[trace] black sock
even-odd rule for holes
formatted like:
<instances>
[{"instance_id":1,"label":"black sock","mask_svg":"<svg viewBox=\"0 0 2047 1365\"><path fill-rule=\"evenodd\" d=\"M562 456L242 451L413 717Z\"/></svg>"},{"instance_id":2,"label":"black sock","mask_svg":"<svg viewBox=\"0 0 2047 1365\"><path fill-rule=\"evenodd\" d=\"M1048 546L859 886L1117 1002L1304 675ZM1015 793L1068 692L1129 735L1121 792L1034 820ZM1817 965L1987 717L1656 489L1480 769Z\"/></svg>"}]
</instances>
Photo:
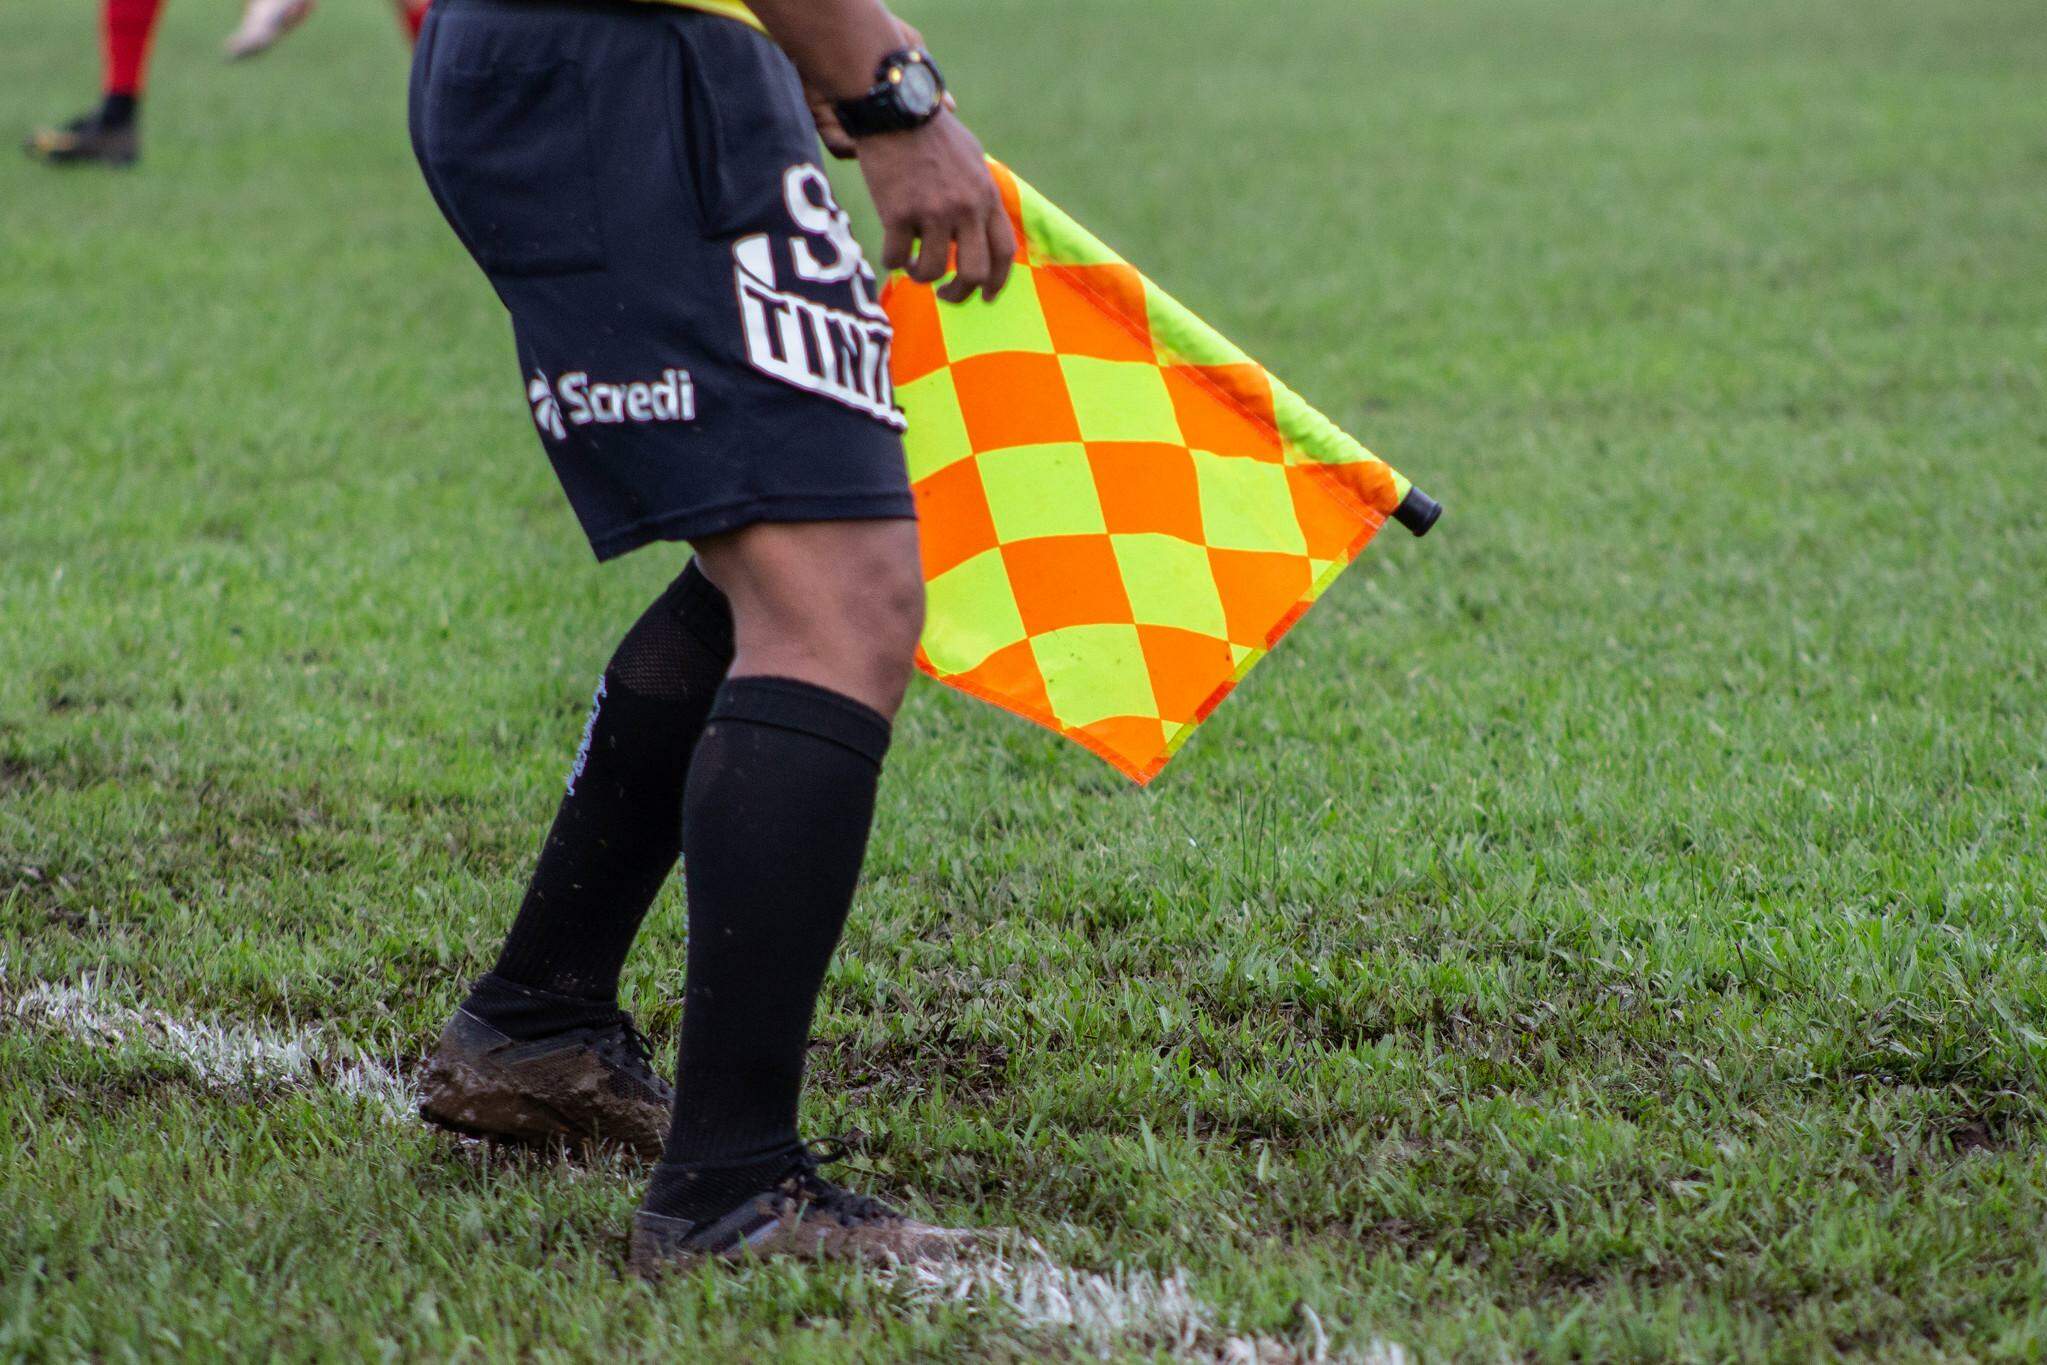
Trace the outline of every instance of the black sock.
<instances>
[{"instance_id":1,"label":"black sock","mask_svg":"<svg viewBox=\"0 0 2047 1365\"><path fill-rule=\"evenodd\" d=\"M767 676L728 679L692 761L683 830L689 910L689 948L675 1115L664 1159L645 1206L653 1212L694 1219L717 1213L734 1201L722 1186L749 1178L749 1161L771 1164L796 1142L797 1106L812 1014L830 957L840 936L865 854L880 768L891 735L888 719L851 698L801 682ZM708 1182L676 1167L725 1166L725 1177Z\"/></svg>"},{"instance_id":2,"label":"black sock","mask_svg":"<svg viewBox=\"0 0 2047 1365\"><path fill-rule=\"evenodd\" d=\"M104 95L98 114L98 122L104 129L119 130L134 124L139 107L139 96L135 94L109 92Z\"/></svg>"},{"instance_id":3,"label":"black sock","mask_svg":"<svg viewBox=\"0 0 2047 1365\"><path fill-rule=\"evenodd\" d=\"M677 1164L665 1160L655 1168L641 1206L645 1211L700 1223L714 1220L777 1184L796 1167L798 1154L794 1142L716 1160Z\"/></svg>"},{"instance_id":4,"label":"black sock","mask_svg":"<svg viewBox=\"0 0 2047 1365\"><path fill-rule=\"evenodd\" d=\"M511 982L491 972L475 980L462 1007L513 1039L527 1041L556 1036L572 1029L601 1027L617 1023L622 1014L614 1001L562 995Z\"/></svg>"},{"instance_id":5,"label":"black sock","mask_svg":"<svg viewBox=\"0 0 2047 1365\"><path fill-rule=\"evenodd\" d=\"M619 973L645 914L674 866L681 848L683 788L694 750L733 654L730 606L693 562L630 630L606 669L568 786L514 924L492 974L501 982L566 1000L559 1013L518 1009L501 1021L488 1010L506 997L478 990L469 1008L514 1037L539 1037L615 1011Z\"/></svg>"}]
</instances>

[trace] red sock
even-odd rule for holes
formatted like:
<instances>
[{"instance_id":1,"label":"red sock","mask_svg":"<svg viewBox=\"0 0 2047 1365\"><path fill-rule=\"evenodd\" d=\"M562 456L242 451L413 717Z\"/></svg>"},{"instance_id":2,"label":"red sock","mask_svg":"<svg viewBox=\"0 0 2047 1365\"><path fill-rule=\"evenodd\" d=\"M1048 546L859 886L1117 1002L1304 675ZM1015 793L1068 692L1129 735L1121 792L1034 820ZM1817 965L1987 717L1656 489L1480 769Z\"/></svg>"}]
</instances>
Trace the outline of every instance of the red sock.
<instances>
[{"instance_id":1,"label":"red sock","mask_svg":"<svg viewBox=\"0 0 2047 1365\"><path fill-rule=\"evenodd\" d=\"M149 47L164 0L103 0L102 21L104 93L131 96L138 95L143 87Z\"/></svg>"},{"instance_id":2,"label":"red sock","mask_svg":"<svg viewBox=\"0 0 2047 1365\"><path fill-rule=\"evenodd\" d=\"M416 42L432 0L398 0L399 16L410 41Z\"/></svg>"}]
</instances>

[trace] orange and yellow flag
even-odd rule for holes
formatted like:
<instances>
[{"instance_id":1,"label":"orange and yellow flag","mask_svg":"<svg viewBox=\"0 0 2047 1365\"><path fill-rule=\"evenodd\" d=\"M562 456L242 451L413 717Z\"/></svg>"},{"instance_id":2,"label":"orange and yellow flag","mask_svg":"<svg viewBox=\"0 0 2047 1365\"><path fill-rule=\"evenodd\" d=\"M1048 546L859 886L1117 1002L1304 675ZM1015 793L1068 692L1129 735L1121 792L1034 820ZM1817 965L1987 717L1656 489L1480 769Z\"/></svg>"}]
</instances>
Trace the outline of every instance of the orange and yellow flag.
<instances>
[{"instance_id":1,"label":"orange and yellow flag","mask_svg":"<svg viewBox=\"0 0 2047 1365\"><path fill-rule=\"evenodd\" d=\"M1014 275L995 303L942 304L930 288L896 277L882 299L896 329L892 368L899 403L910 420L905 445L918 508L930 613L918 664L936 679L1078 741L1140 784L1150 781L1247 672L1285 634L1391 516L1423 534L1440 507L999 163L990 162L1019 242Z\"/></svg>"}]
</instances>

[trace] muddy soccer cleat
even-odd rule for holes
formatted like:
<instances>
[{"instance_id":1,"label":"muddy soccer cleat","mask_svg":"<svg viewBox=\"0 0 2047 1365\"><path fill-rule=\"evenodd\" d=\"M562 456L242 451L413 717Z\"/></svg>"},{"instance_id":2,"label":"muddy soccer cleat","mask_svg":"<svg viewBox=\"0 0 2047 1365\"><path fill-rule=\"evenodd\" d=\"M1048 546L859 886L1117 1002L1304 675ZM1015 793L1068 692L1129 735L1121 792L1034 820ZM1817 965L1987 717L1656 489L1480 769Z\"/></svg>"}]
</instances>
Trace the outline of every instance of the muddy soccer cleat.
<instances>
[{"instance_id":1,"label":"muddy soccer cleat","mask_svg":"<svg viewBox=\"0 0 2047 1365\"><path fill-rule=\"evenodd\" d=\"M223 43L224 54L230 60L240 60L265 52L306 19L313 7L314 0L248 0L238 27Z\"/></svg>"},{"instance_id":2,"label":"muddy soccer cleat","mask_svg":"<svg viewBox=\"0 0 2047 1365\"><path fill-rule=\"evenodd\" d=\"M786 1173L723 1214L694 1221L641 1209L634 1217L629 1254L634 1271L649 1277L669 1268L689 1268L714 1260L732 1261L775 1255L901 1262L943 1260L959 1255L977 1243L975 1232L920 1223L877 1199L853 1193L818 1175L821 1166L844 1158L844 1144L831 1140L790 1148ZM658 1167L648 1199L702 1174L715 1174L714 1168Z\"/></svg>"},{"instance_id":3,"label":"muddy soccer cleat","mask_svg":"<svg viewBox=\"0 0 2047 1365\"><path fill-rule=\"evenodd\" d=\"M74 165L97 164L121 167L132 165L139 156L139 141L134 123L114 125L108 123L98 110L55 128L38 128L23 143L25 153L32 159L50 165Z\"/></svg>"},{"instance_id":4,"label":"muddy soccer cleat","mask_svg":"<svg viewBox=\"0 0 2047 1365\"><path fill-rule=\"evenodd\" d=\"M670 1117L672 1090L652 1068L649 1047L624 1011L609 1025L575 1029L535 1041L514 1040L467 1010L456 1011L424 1067L421 1114L429 1122L464 1134L537 1147L622 1148L652 1160L660 1156Z\"/></svg>"}]
</instances>

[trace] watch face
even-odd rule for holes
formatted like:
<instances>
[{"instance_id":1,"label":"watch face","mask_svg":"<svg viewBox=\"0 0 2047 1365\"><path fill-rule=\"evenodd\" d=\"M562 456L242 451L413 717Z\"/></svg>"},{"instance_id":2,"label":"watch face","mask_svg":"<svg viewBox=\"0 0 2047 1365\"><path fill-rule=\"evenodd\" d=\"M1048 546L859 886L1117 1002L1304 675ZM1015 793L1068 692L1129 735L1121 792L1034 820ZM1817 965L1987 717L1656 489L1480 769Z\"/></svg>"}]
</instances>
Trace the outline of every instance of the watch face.
<instances>
[{"instance_id":1,"label":"watch face","mask_svg":"<svg viewBox=\"0 0 2047 1365\"><path fill-rule=\"evenodd\" d=\"M912 117L925 118L937 110L940 100L940 86L936 76L928 64L921 62L909 62L901 68L901 76L896 88L901 106Z\"/></svg>"}]
</instances>

